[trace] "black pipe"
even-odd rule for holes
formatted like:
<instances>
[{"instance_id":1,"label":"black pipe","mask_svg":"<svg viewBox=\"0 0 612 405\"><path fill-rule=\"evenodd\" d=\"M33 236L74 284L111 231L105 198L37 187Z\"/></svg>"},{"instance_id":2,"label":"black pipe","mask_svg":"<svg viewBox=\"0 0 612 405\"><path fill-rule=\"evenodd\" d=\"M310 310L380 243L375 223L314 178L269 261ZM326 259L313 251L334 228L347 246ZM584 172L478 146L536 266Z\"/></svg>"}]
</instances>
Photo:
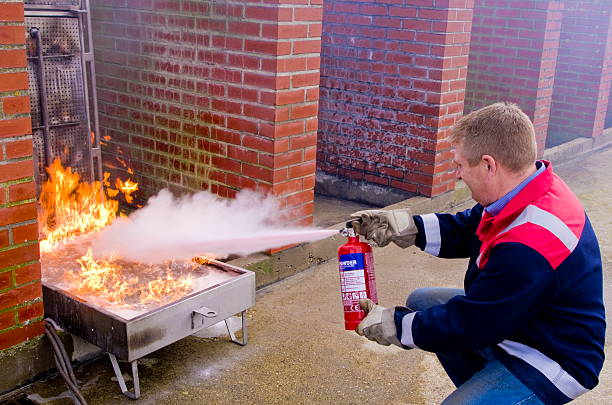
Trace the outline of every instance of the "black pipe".
<instances>
[{"instance_id":1,"label":"black pipe","mask_svg":"<svg viewBox=\"0 0 612 405\"><path fill-rule=\"evenodd\" d=\"M57 368L74 397L73 399L75 404L80 405L87 405L87 403L79 389L77 381L69 358L64 346L56 332L54 325L48 318L44 320L45 333L51 344L53 351L54 358Z\"/></svg>"},{"instance_id":2,"label":"black pipe","mask_svg":"<svg viewBox=\"0 0 612 405\"><path fill-rule=\"evenodd\" d=\"M50 140L50 130L48 109L46 85L46 75L44 70L43 57L43 46L39 28L33 26L29 31L30 36L36 41L38 65L38 72L39 92L41 124L43 133L43 140L45 156L44 168L48 167L52 162L52 154Z\"/></svg>"}]
</instances>

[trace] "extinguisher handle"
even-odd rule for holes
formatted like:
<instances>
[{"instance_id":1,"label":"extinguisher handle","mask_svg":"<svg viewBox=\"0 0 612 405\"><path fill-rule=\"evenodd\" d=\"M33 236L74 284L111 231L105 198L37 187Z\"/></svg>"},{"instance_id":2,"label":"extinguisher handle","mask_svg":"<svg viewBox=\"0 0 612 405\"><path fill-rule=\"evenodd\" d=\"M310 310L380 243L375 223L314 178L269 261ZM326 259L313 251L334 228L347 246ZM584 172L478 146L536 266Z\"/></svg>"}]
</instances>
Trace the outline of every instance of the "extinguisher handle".
<instances>
[{"instance_id":1,"label":"extinguisher handle","mask_svg":"<svg viewBox=\"0 0 612 405\"><path fill-rule=\"evenodd\" d=\"M363 223L363 222L362 218L355 218L348 221L346 223L346 228L353 228L353 222L357 222L361 224Z\"/></svg>"}]
</instances>

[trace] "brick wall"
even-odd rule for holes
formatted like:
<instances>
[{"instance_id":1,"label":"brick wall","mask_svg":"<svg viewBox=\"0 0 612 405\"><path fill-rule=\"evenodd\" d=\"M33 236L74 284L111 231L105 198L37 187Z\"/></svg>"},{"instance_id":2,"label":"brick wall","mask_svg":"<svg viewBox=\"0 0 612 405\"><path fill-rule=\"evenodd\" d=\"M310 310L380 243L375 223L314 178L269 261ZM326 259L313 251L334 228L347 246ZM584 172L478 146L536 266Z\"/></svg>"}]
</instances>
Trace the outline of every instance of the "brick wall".
<instances>
[{"instance_id":1,"label":"brick wall","mask_svg":"<svg viewBox=\"0 0 612 405\"><path fill-rule=\"evenodd\" d=\"M553 98L549 136L553 139L566 140L578 137L593 137L602 134L606 114L612 73L612 37L610 33L611 27L612 2L596 0L577 0L566 3L564 15Z\"/></svg>"},{"instance_id":2,"label":"brick wall","mask_svg":"<svg viewBox=\"0 0 612 405\"><path fill-rule=\"evenodd\" d=\"M288 221L310 223L312 218L317 120L322 0L238 1L139 0L135 1L94 2L94 39L102 137L107 139L102 147L105 168L126 177L125 166L130 166L143 189L141 196L145 197L166 186L180 192L208 189L224 197L232 197L239 189L250 188L273 192L282 200Z\"/></svg>"},{"instance_id":3,"label":"brick wall","mask_svg":"<svg viewBox=\"0 0 612 405\"><path fill-rule=\"evenodd\" d=\"M608 107L605 121L604 128L612 128L612 102L608 102ZM612 87L611 85L611 90L609 94L608 100L612 100Z\"/></svg>"},{"instance_id":4,"label":"brick wall","mask_svg":"<svg viewBox=\"0 0 612 405\"><path fill-rule=\"evenodd\" d=\"M26 70L25 35L23 1L0 1L0 351L43 333L40 273L38 239L38 230L36 218L34 172L32 156L33 152L28 92L28 76Z\"/></svg>"},{"instance_id":5,"label":"brick wall","mask_svg":"<svg viewBox=\"0 0 612 405\"><path fill-rule=\"evenodd\" d=\"M475 0L472 36L465 105L467 112L498 101L511 101L517 103L530 117L534 123L539 152L543 152L547 135L561 25L563 3L558 0L533 0L523 1Z\"/></svg>"},{"instance_id":6,"label":"brick wall","mask_svg":"<svg viewBox=\"0 0 612 405\"><path fill-rule=\"evenodd\" d=\"M450 169L450 146L446 139L449 129L462 114L469 47L473 0L386 0L372 1L326 0L324 6L321 78L320 123L317 166L320 171L335 178L349 179L365 187L372 184L432 196L453 189L454 179Z\"/></svg>"}]
</instances>

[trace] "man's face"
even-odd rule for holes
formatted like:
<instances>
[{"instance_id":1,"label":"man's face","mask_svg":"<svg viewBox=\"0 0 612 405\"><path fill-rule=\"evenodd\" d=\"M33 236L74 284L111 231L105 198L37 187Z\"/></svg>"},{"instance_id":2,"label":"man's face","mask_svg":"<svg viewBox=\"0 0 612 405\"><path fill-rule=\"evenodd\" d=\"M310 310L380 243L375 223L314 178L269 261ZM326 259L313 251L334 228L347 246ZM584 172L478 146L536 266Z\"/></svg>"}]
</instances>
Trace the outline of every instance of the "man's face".
<instances>
[{"instance_id":1,"label":"man's face","mask_svg":"<svg viewBox=\"0 0 612 405\"><path fill-rule=\"evenodd\" d=\"M489 175L489 168L487 162L481 159L475 166L471 166L464 154L463 144L456 144L454 151L454 162L456 166L456 176L458 180L463 180L470 190L474 200L484 206L488 205L495 201L490 197L492 193L491 184L492 180Z\"/></svg>"}]
</instances>

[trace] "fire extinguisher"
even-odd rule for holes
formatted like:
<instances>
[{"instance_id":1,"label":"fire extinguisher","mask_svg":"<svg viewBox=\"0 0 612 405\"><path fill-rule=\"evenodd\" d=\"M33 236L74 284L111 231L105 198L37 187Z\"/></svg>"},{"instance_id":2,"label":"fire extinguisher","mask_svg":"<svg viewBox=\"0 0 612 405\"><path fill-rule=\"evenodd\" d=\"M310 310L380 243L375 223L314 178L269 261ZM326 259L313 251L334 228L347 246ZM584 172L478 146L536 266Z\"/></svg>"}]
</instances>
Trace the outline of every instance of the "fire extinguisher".
<instances>
[{"instance_id":1,"label":"fire extinguisher","mask_svg":"<svg viewBox=\"0 0 612 405\"><path fill-rule=\"evenodd\" d=\"M378 302L376 289L373 254L371 246L367 243L361 242L352 225L352 221L346 222L346 227L340 231L342 235L348 237L347 243L339 247L338 253L340 280L342 300L344 310L345 330L355 330L360 322L365 318L366 314L359 306L359 299L364 298L368 298L377 304Z\"/></svg>"}]
</instances>

